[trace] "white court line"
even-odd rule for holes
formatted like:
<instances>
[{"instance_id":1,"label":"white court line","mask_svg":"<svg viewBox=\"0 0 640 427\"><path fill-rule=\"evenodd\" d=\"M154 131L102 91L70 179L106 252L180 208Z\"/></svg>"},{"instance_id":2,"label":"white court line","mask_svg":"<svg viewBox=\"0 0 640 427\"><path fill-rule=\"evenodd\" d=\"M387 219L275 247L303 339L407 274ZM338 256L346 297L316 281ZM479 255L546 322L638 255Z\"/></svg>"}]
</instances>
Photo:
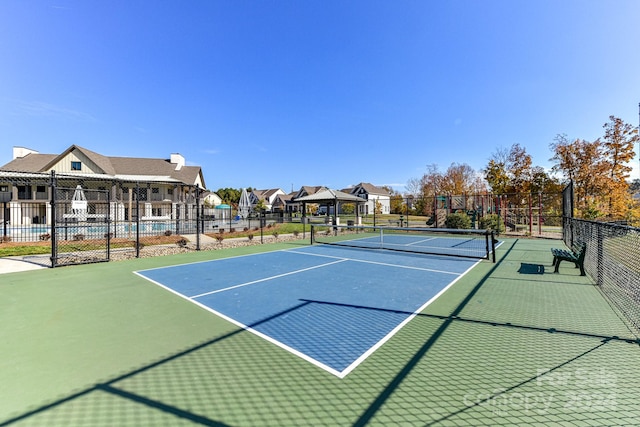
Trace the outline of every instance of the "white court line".
<instances>
[{"instance_id":1,"label":"white court line","mask_svg":"<svg viewBox=\"0 0 640 427\"><path fill-rule=\"evenodd\" d=\"M197 298L230 290L258 283L272 280L290 275L296 274L315 269L343 262L349 260L344 258L336 261L306 268L285 273L256 280L232 286L225 288L207 292L192 296L187 297L189 298Z\"/></svg>"},{"instance_id":2,"label":"white court line","mask_svg":"<svg viewBox=\"0 0 640 427\"><path fill-rule=\"evenodd\" d=\"M310 356L287 345L268 335L258 331L252 327L247 325L212 308L202 303L176 291L171 288L145 276L139 272L133 271L134 274L154 284L185 300L190 302L207 311L259 337L285 350L322 369L330 373L339 378L343 378L346 374L335 369L317 360Z\"/></svg>"},{"instance_id":3,"label":"white court line","mask_svg":"<svg viewBox=\"0 0 640 427\"><path fill-rule=\"evenodd\" d=\"M441 270L431 269L419 267L411 266L406 266L388 263L384 263L375 261L370 261L358 259L348 258L326 255L310 253L301 251L291 251L294 253L330 258L339 259L346 261L360 262L361 263L372 264L399 268L415 270L432 272L446 274L455 275L459 275L462 273Z\"/></svg>"},{"instance_id":4,"label":"white court line","mask_svg":"<svg viewBox=\"0 0 640 427\"><path fill-rule=\"evenodd\" d=\"M406 244L405 246L410 246L415 245L417 244L426 242L437 239L438 238L433 237L431 238L423 239L421 240Z\"/></svg>"},{"instance_id":5,"label":"white court line","mask_svg":"<svg viewBox=\"0 0 640 427\"><path fill-rule=\"evenodd\" d=\"M414 318L421 313L433 302L465 275L475 267L482 260L479 260L471 265L466 271L461 274L416 310L378 342L371 347L358 358L342 371L340 373L339 378L343 378L347 375L385 343L389 340L401 329Z\"/></svg>"},{"instance_id":6,"label":"white court line","mask_svg":"<svg viewBox=\"0 0 640 427\"><path fill-rule=\"evenodd\" d=\"M250 326L244 324L210 307L195 300L194 297L189 297L163 284L143 275L141 272L135 271L133 273L140 277L149 281L173 294L193 303L200 307L241 328L283 349L341 379L345 378L352 371L360 364L391 338L409 322L471 270L481 261L479 260L462 273L442 272L448 274L455 274L459 276L455 279L411 314L378 342L371 347L341 372L317 360L310 356L287 345L270 336L260 332ZM334 264L346 261L351 261L384 265L402 268L410 268L427 271L438 271L433 270L367 261L317 254L302 252L295 250L284 250L284 252L315 256L336 259L336 261L271 277L275 278ZM226 289L231 289L239 286L243 286L271 279L269 278L231 287ZM220 292L221 290L210 293ZM222 258L221 260L229 258Z\"/></svg>"}]
</instances>

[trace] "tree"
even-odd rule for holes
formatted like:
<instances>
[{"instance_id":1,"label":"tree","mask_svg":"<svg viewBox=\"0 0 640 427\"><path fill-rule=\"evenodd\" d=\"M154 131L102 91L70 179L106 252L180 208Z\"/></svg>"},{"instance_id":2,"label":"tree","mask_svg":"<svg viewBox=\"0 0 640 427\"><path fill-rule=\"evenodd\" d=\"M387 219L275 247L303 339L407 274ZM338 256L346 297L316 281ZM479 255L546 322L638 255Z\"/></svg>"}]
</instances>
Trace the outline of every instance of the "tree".
<instances>
[{"instance_id":1,"label":"tree","mask_svg":"<svg viewBox=\"0 0 640 427\"><path fill-rule=\"evenodd\" d=\"M573 182L576 201L576 206L583 217L594 219L602 217L619 218L625 218L633 204L629 190L629 185L627 181L631 169L628 164L635 155L633 148L638 139L637 129L613 116L609 116L610 121L604 124L605 133L603 138L590 142L579 138L570 143L566 135L558 135L551 147L554 153L552 160L557 163L552 167L554 171L563 173L565 177Z\"/></svg>"},{"instance_id":2,"label":"tree","mask_svg":"<svg viewBox=\"0 0 640 427\"><path fill-rule=\"evenodd\" d=\"M260 199L253 208L254 211L260 213L266 211L266 208L265 203L263 199Z\"/></svg>"},{"instance_id":3,"label":"tree","mask_svg":"<svg viewBox=\"0 0 640 427\"><path fill-rule=\"evenodd\" d=\"M526 149L518 144L513 144L509 153L507 161L508 172L510 176L512 189L514 193L527 193L531 191L532 171L532 158L526 151Z\"/></svg>"},{"instance_id":4,"label":"tree","mask_svg":"<svg viewBox=\"0 0 640 427\"><path fill-rule=\"evenodd\" d=\"M472 167L467 164L452 163L447 170L441 177L440 188L442 192L455 195L459 195L476 192L478 184L476 171Z\"/></svg>"},{"instance_id":5,"label":"tree","mask_svg":"<svg viewBox=\"0 0 640 427\"><path fill-rule=\"evenodd\" d=\"M350 215L355 213L355 204L351 203L345 203L340 205L341 211L344 214Z\"/></svg>"},{"instance_id":6,"label":"tree","mask_svg":"<svg viewBox=\"0 0 640 427\"><path fill-rule=\"evenodd\" d=\"M509 192L510 182L506 169L506 163L494 158L489 160L488 166L484 169L485 178L491 189L494 194L504 194Z\"/></svg>"},{"instance_id":7,"label":"tree","mask_svg":"<svg viewBox=\"0 0 640 427\"><path fill-rule=\"evenodd\" d=\"M241 190L232 188L221 188L216 192L223 202L232 205L237 205L240 199L241 194Z\"/></svg>"},{"instance_id":8,"label":"tree","mask_svg":"<svg viewBox=\"0 0 640 427\"><path fill-rule=\"evenodd\" d=\"M382 214L382 203L377 199L376 198L374 205L374 210L375 214Z\"/></svg>"},{"instance_id":9,"label":"tree","mask_svg":"<svg viewBox=\"0 0 640 427\"><path fill-rule=\"evenodd\" d=\"M609 116L610 121L604 124L605 134L602 143L602 151L604 158L604 165L608 169L609 187L608 195L609 201L609 216L618 218L623 217L630 203L629 185L627 182L631 168L628 163L635 157L634 146L638 139L638 130L634 127L613 116Z\"/></svg>"},{"instance_id":10,"label":"tree","mask_svg":"<svg viewBox=\"0 0 640 427\"><path fill-rule=\"evenodd\" d=\"M493 154L486 168L483 170L485 179L488 183L493 193L497 194L520 193L527 193L531 191L533 176L532 158L526 151L526 149L518 144L513 144L508 151L502 148L497 150Z\"/></svg>"}]
</instances>

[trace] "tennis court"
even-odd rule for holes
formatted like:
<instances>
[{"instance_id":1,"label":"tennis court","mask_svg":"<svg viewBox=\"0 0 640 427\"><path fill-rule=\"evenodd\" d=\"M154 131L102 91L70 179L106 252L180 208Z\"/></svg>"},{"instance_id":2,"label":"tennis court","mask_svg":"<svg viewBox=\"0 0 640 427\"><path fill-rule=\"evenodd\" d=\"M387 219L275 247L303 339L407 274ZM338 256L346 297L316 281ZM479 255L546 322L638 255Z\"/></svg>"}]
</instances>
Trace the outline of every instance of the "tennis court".
<instances>
[{"instance_id":1,"label":"tennis court","mask_svg":"<svg viewBox=\"0 0 640 427\"><path fill-rule=\"evenodd\" d=\"M142 271L138 274L165 288L309 361L339 377L343 377L471 268L477 261L454 259L438 256L403 254L380 251L368 251L322 246L274 252Z\"/></svg>"},{"instance_id":2,"label":"tennis court","mask_svg":"<svg viewBox=\"0 0 640 427\"><path fill-rule=\"evenodd\" d=\"M558 274L552 272L550 251L559 241L508 238L497 250L497 261L377 251L365 257L353 255L368 250L331 246L311 246L302 240L284 243L4 274L0 279L0 382L0 426L289 426L312 425L343 426L385 425L436 426L520 425L637 425L640 418L640 342L635 332L587 277L582 277L572 265L562 265Z\"/></svg>"}]
</instances>

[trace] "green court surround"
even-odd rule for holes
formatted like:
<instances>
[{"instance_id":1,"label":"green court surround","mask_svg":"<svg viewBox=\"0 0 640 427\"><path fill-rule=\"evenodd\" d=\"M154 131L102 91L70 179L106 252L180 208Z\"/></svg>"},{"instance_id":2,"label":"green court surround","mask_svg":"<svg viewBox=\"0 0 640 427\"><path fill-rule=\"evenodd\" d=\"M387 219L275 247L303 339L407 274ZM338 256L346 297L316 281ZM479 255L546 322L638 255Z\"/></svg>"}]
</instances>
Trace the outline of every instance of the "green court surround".
<instances>
[{"instance_id":1,"label":"green court surround","mask_svg":"<svg viewBox=\"0 0 640 427\"><path fill-rule=\"evenodd\" d=\"M636 336L598 291L589 277L581 277L573 265L562 263L559 274L552 273L550 248L562 243L553 240L509 239L499 248L497 264L483 261L344 379L338 378L135 275L131 271L289 247L302 243L284 243L218 251L206 251L170 256L5 274L0 277L0 391L0 425L58 426L227 425L233 426L368 425L536 425L589 426L640 424L640 347Z\"/></svg>"}]
</instances>

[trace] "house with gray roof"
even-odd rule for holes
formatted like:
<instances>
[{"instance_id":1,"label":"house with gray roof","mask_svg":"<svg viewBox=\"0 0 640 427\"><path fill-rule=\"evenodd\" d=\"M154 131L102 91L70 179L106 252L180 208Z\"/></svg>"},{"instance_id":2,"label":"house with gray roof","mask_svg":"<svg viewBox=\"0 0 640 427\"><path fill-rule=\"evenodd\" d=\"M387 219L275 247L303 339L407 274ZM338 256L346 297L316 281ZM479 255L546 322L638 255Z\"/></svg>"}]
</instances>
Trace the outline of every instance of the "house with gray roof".
<instances>
[{"instance_id":1,"label":"house with gray roof","mask_svg":"<svg viewBox=\"0 0 640 427\"><path fill-rule=\"evenodd\" d=\"M391 196L388 190L369 183L362 182L352 187L343 190L343 191L367 200L367 202L359 206L361 216L362 215L373 214L378 207L377 213L385 214L389 214L391 210Z\"/></svg>"},{"instance_id":2,"label":"house with gray roof","mask_svg":"<svg viewBox=\"0 0 640 427\"><path fill-rule=\"evenodd\" d=\"M124 220L129 218L130 199L141 203L141 218L151 220L158 218L168 219L189 217L189 205L195 205L195 192L206 187L202 169L198 166L188 166L184 157L176 152L167 159L106 156L77 145L72 145L60 154L42 154L35 150L22 147L13 147L13 160L0 167L0 192L8 193L11 205L8 213L3 211L3 219L15 225L28 225L35 220L45 224L51 216L47 214L51 197L49 183L49 178L53 173L68 185L81 185L86 190L90 189L108 191L110 200L102 200L103 204L111 202L110 210L113 220ZM88 193L88 199L99 196ZM99 206L93 209L107 209Z\"/></svg>"},{"instance_id":3,"label":"house with gray roof","mask_svg":"<svg viewBox=\"0 0 640 427\"><path fill-rule=\"evenodd\" d=\"M296 199L312 195L327 189L327 187L323 186L302 186L297 192L293 193L291 198L289 198L287 208L287 212L294 213L294 212L301 213L303 208L303 203L295 201ZM306 207L309 208L309 206Z\"/></svg>"},{"instance_id":4,"label":"house with gray roof","mask_svg":"<svg viewBox=\"0 0 640 427\"><path fill-rule=\"evenodd\" d=\"M271 213L273 210L273 206L278 196L287 194L280 188L273 188L275 189L258 190L254 190L249 194L249 198L251 205L252 209L255 209L255 206L262 200L266 211Z\"/></svg>"}]
</instances>

